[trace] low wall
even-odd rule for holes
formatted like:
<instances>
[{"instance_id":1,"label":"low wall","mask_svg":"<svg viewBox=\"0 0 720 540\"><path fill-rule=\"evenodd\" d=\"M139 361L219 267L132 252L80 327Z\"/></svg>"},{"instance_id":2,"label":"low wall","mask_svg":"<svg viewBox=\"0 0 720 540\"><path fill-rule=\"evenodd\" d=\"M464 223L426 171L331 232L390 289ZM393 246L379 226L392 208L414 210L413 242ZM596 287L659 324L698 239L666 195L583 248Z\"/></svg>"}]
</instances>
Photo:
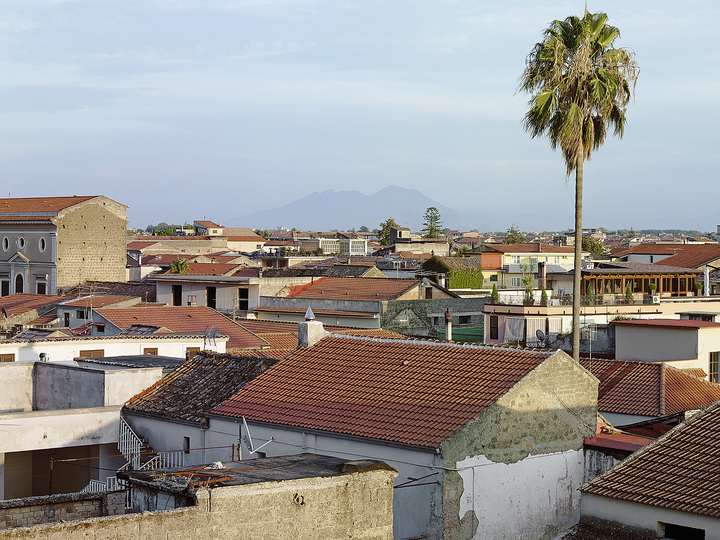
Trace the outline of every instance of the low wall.
<instances>
[{"instance_id":1,"label":"low wall","mask_svg":"<svg viewBox=\"0 0 720 540\"><path fill-rule=\"evenodd\" d=\"M86 540L106 540L110 538L166 538L234 540L238 538L262 538L266 539L309 538L324 540L352 538L392 539L392 504L394 471L374 470L366 472L347 474L326 478L320 477L226 487L197 491L197 506L164 511L146 512L110 517L102 517L67 523L60 523L0 531L0 539L47 540L73 540L80 537Z\"/></svg>"},{"instance_id":2,"label":"low wall","mask_svg":"<svg viewBox=\"0 0 720 540\"><path fill-rule=\"evenodd\" d=\"M76 493L39 497L30 497L0 501L0 530L44 524L83 520L88 518L123 514L125 510L125 491L106 493Z\"/></svg>"}]
</instances>

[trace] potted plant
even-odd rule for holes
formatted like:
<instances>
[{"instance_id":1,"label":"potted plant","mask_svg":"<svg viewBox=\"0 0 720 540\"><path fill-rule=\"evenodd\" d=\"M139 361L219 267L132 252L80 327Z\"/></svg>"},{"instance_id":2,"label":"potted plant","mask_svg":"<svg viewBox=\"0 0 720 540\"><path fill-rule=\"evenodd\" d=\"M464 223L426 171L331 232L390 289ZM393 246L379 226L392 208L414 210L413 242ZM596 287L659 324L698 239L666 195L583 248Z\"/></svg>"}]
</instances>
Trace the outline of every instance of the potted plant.
<instances>
[{"instance_id":1,"label":"potted plant","mask_svg":"<svg viewBox=\"0 0 720 540\"><path fill-rule=\"evenodd\" d=\"M594 297L590 282L587 284L586 295L586 300L587 304L593 304L594 302Z\"/></svg>"},{"instance_id":2,"label":"potted plant","mask_svg":"<svg viewBox=\"0 0 720 540\"><path fill-rule=\"evenodd\" d=\"M491 295L491 303L494 304L498 304L499 302L499 296L496 284L493 284L493 289Z\"/></svg>"},{"instance_id":3,"label":"potted plant","mask_svg":"<svg viewBox=\"0 0 720 540\"><path fill-rule=\"evenodd\" d=\"M702 292L704 286L702 282L697 282L696 281L695 286L697 292L697 296L699 296L703 293Z\"/></svg>"},{"instance_id":4,"label":"potted plant","mask_svg":"<svg viewBox=\"0 0 720 540\"><path fill-rule=\"evenodd\" d=\"M545 288L543 285L542 289L540 302L542 307L543 306L547 306L548 302L548 296Z\"/></svg>"},{"instance_id":5,"label":"potted plant","mask_svg":"<svg viewBox=\"0 0 720 540\"><path fill-rule=\"evenodd\" d=\"M633 295L630 283L628 283L626 288L625 297L626 301L629 305L633 303Z\"/></svg>"}]
</instances>

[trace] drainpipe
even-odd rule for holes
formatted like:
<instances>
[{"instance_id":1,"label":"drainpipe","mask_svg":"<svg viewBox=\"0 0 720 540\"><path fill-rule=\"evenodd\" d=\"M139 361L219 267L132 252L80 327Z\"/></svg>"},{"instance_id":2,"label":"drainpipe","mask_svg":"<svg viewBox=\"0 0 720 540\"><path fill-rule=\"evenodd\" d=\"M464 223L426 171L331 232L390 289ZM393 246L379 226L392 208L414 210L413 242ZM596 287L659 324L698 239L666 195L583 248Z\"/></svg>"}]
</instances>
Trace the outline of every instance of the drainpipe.
<instances>
[{"instance_id":1,"label":"drainpipe","mask_svg":"<svg viewBox=\"0 0 720 540\"><path fill-rule=\"evenodd\" d=\"M452 316L450 311L447 307L445 314L446 339L448 341L452 341Z\"/></svg>"}]
</instances>

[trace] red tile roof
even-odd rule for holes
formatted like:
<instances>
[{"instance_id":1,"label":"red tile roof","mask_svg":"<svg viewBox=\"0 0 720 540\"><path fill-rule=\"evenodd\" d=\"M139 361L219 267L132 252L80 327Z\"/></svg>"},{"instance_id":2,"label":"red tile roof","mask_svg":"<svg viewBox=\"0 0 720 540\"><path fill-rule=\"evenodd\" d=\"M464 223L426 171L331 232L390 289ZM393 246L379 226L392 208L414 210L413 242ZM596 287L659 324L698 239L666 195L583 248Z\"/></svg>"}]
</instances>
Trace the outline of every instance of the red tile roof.
<instances>
[{"instance_id":1,"label":"red tile roof","mask_svg":"<svg viewBox=\"0 0 720 540\"><path fill-rule=\"evenodd\" d=\"M194 223L196 223L201 226L207 228L222 228L217 224L211 221L197 221Z\"/></svg>"},{"instance_id":2,"label":"red tile roof","mask_svg":"<svg viewBox=\"0 0 720 540\"><path fill-rule=\"evenodd\" d=\"M124 406L122 411L156 417L167 418L200 424L206 424L205 413L226 400L277 361L266 357L258 358L220 354L210 354L200 353L144 391L130 399Z\"/></svg>"},{"instance_id":3,"label":"red tile roof","mask_svg":"<svg viewBox=\"0 0 720 540\"><path fill-rule=\"evenodd\" d=\"M99 308L122 302L126 302L135 300L139 303L141 299L140 297L128 296L123 296L103 295L99 296L93 295L94 296L84 297L69 301L61 304L62 307L88 307Z\"/></svg>"},{"instance_id":4,"label":"red tile roof","mask_svg":"<svg viewBox=\"0 0 720 540\"><path fill-rule=\"evenodd\" d=\"M574 246L559 246L550 244L534 243L516 243L514 244L494 244L490 245L486 244L487 248L504 253L557 253L570 254L574 253Z\"/></svg>"},{"instance_id":5,"label":"red tile roof","mask_svg":"<svg viewBox=\"0 0 720 540\"><path fill-rule=\"evenodd\" d=\"M344 300L387 301L400 296L420 284L422 280L375 278L343 278L327 277L294 295L295 298L308 298L321 299Z\"/></svg>"},{"instance_id":6,"label":"red tile roof","mask_svg":"<svg viewBox=\"0 0 720 540\"><path fill-rule=\"evenodd\" d=\"M188 275L205 275L226 276L231 275L236 271L242 267L242 265L231 263L232 264L216 263L191 263L188 264Z\"/></svg>"},{"instance_id":7,"label":"red tile roof","mask_svg":"<svg viewBox=\"0 0 720 540\"><path fill-rule=\"evenodd\" d=\"M317 315L348 317L362 317L369 318L374 317L379 313L371 312L345 311L321 310L312 310ZM259 306L253 310L258 312L277 313L305 314L307 310L305 309L278 308L270 307L265 307Z\"/></svg>"},{"instance_id":8,"label":"red tile roof","mask_svg":"<svg viewBox=\"0 0 720 540\"><path fill-rule=\"evenodd\" d=\"M664 416L702 408L715 401L720 399L720 385L699 378L664 363L593 359L580 359L581 365L593 373L600 381L598 392L598 411L611 413L650 416Z\"/></svg>"},{"instance_id":9,"label":"red tile roof","mask_svg":"<svg viewBox=\"0 0 720 540\"><path fill-rule=\"evenodd\" d=\"M625 320L613 321L613 324L646 327L682 328L693 329L712 327L720 327L720 323L708 321L704 321L683 319L635 319L633 320Z\"/></svg>"},{"instance_id":10,"label":"red tile roof","mask_svg":"<svg viewBox=\"0 0 720 540\"><path fill-rule=\"evenodd\" d=\"M720 244L691 244L686 246L675 255L660 261L660 264L679 267L690 268L698 268L717 260L720 259Z\"/></svg>"},{"instance_id":11,"label":"red tile roof","mask_svg":"<svg viewBox=\"0 0 720 540\"><path fill-rule=\"evenodd\" d=\"M720 401L712 404L658 439L627 458L614 468L581 487L582 492L676 511L720 518L720 490L718 486L718 465L720 461Z\"/></svg>"},{"instance_id":12,"label":"red tile roof","mask_svg":"<svg viewBox=\"0 0 720 540\"><path fill-rule=\"evenodd\" d=\"M127 243L126 250L140 250L158 243L157 241L131 241Z\"/></svg>"},{"instance_id":13,"label":"red tile roof","mask_svg":"<svg viewBox=\"0 0 720 540\"><path fill-rule=\"evenodd\" d=\"M23 293L17 293L4 297L0 297L0 307L5 309L8 317L10 317L28 312L29 311L46 307L53 306L68 298L62 296L42 295ZM0 315L0 323L2 321Z\"/></svg>"},{"instance_id":14,"label":"red tile roof","mask_svg":"<svg viewBox=\"0 0 720 540\"><path fill-rule=\"evenodd\" d=\"M311 347L300 349L244 388L241 392L213 410L213 414L319 430L434 448L458 429L477 416L550 355L548 351L534 351L422 341L393 340L331 335Z\"/></svg>"},{"instance_id":15,"label":"red tile roof","mask_svg":"<svg viewBox=\"0 0 720 540\"><path fill-rule=\"evenodd\" d=\"M0 199L0 215L4 220L7 216L1 215L7 213L15 213L30 214L36 212L50 212L54 214L62 210L85 201L95 198L95 196L72 196L70 197L46 197L24 198L8 198Z\"/></svg>"},{"instance_id":16,"label":"red tile roof","mask_svg":"<svg viewBox=\"0 0 720 540\"><path fill-rule=\"evenodd\" d=\"M103 308L95 311L110 323L123 330L134 324L163 327L173 332L202 332L209 327L217 327L217 332L229 336L228 349L262 348L269 346L266 341L240 326L219 313L209 308L200 306L165 306L161 307Z\"/></svg>"}]
</instances>

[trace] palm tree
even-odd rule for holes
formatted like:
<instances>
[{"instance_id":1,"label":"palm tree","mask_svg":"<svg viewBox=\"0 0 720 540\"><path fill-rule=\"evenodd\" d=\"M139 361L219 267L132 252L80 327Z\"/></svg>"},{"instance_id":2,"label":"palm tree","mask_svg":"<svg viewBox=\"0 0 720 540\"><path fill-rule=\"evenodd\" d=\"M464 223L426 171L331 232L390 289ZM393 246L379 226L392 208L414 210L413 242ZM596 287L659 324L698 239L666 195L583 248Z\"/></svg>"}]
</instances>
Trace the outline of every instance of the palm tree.
<instances>
[{"instance_id":1,"label":"palm tree","mask_svg":"<svg viewBox=\"0 0 720 540\"><path fill-rule=\"evenodd\" d=\"M190 269L187 259L180 258L172 261L170 268L170 274L188 274Z\"/></svg>"},{"instance_id":2,"label":"palm tree","mask_svg":"<svg viewBox=\"0 0 720 540\"><path fill-rule=\"evenodd\" d=\"M615 48L614 43L621 36L618 29L607 24L607 15L603 13L590 14L586 9L583 17L571 16L563 21L555 20L544 32L542 41L536 44L526 60L526 67L520 78L519 89L532 95L523 125L533 138L543 135L549 138L552 148L560 148L567 167L567 176L575 171L575 239L573 305L573 358L579 359L580 333L579 323L581 287L582 209L583 164L604 142L608 129L612 128L616 136L622 137L626 121L625 112L639 72L634 52L625 48Z\"/></svg>"}]
</instances>

